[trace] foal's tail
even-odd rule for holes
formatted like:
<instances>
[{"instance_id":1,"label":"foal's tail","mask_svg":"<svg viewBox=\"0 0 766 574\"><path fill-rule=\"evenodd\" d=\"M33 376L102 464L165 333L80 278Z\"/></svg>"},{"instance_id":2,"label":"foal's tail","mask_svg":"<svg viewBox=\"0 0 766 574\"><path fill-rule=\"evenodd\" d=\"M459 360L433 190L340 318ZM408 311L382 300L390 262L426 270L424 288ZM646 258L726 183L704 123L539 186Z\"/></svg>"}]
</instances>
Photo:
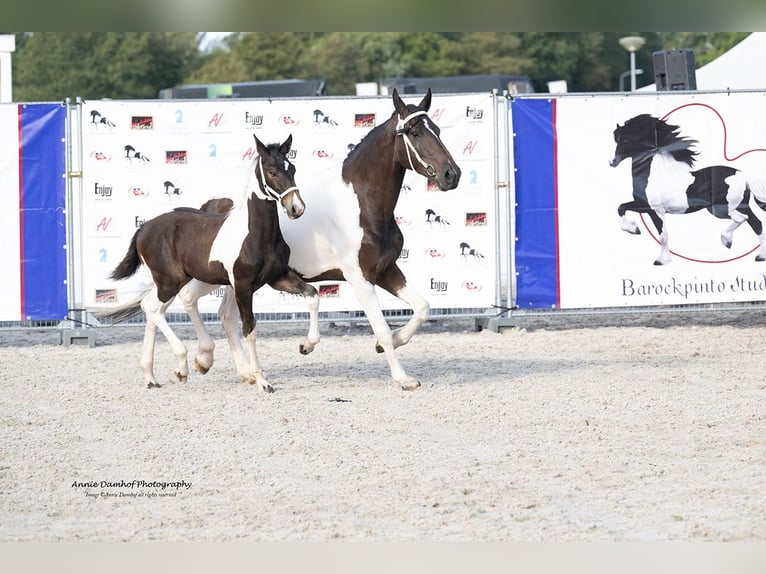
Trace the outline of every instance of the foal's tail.
<instances>
[{"instance_id":1,"label":"foal's tail","mask_svg":"<svg viewBox=\"0 0 766 574\"><path fill-rule=\"evenodd\" d=\"M144 311L141 307L141 302L153 287L153 284L134 299L116 308L105 311L97 311L93 313L99 321L110 324L114 324L129 320L139 316Z\"/></svg>"},{"instance_id":2,"label":"foal's tail","mask_svg":"<svg viewBox=\"0 0 766 574\"><path fill-rule=\"evenodd\" d=\"M139 228L132 238L128 251L122 260L112 272L109 276L109 278L117 280L125 279L135 274L141 264L141 260L138 254L136 245L138 233L140 232L141 228Z\"/></svg>"}]
</instances>

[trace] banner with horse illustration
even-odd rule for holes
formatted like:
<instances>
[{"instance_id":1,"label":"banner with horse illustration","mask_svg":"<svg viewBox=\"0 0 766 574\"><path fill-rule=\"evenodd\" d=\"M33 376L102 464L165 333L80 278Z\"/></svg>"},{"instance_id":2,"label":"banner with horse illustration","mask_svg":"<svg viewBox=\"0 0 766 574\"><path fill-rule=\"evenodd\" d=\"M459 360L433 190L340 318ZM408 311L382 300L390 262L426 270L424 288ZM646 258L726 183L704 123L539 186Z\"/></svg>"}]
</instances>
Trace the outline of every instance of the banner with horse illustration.
<instances>
[{"instance_id":1,"label":"banner with horse illustration","mask_svg":"<svg viewBox=\"0 0 766 574\"><path fill-rule=\"evenodd\" d=\"M766 116L761 93L672 93L602 97L561 97L549 100L517 98L512 102L517 209L517 301L520 308L573 308L695 304L761 300L766 298L766 236L762 228L766 218Z\"/></svg>"},{"instance_id":2,"label":"banner with horse illustration","mask_svg":"<svg viewBox=\"0 0 766 574\"><path fill-rule=\"evenodd\" d=\"M139 294L152 280L144 270L128 281L111 281L108 276L127 250L132 235L147 220L179 206L198 207L212 197L241 197L255 153L254 134L264 143L281 141L292 134L291 159L297 168L295 178L309 211L316 196L311 193L312 182L328 170L339 171L348 151L374 127L388 119L394 111L390 96L370 98L318 98L306 99L179 101L90 101L83 105L83 297L86 308L105 308L127 302ZM425 178L408 170L394 215L406 239L398 263L412 286L436 308L487 308L494 302L495 268L494 166L492 96L491 95L434 95L429 114L441 128L441 136L463 173L458 189L442 193ZM350 311L362 309L346 282L321 282L321 311ZM303 298L263 288L256 293L255 312L305 312ZM223 288L200 300L200 312L215 313L220 305ZM379 289L381 303L384 309L407 309L406 303ZM176 301L169 311L182 311L180 303Z\"/></svg>"},{"instance_id":3,"label":"banner with horse illustration","mask_svg":"<svg viewBox=\"0 0 766 574\"><path fill-rule=\"evenodd\" d=\"M0 321L52 320L65 319L68 310L67 295L66 171L65 136L66 108L59 104L36 104L12 104L0 105L0 147L2 151L0 163L0 210L3 214L3 224L0 228L0 263L4 269L0 300Z\"/></svg>"}]
</instances>

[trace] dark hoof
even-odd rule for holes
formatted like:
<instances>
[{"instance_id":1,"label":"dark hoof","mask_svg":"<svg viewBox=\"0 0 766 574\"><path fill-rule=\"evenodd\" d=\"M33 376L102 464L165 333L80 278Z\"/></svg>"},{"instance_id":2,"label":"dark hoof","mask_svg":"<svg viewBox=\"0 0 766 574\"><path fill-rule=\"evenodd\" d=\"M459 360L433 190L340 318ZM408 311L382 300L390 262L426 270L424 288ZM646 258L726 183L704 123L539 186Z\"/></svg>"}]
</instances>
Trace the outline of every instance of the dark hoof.
<instances>
[{"instance_id":1,"label":"dark hoof","mask_svg":"<svg viewBox=\"0 0 766 574\"><path fill-rule=\"evenodd\" d=\"M376 344L375 349L377 353L384 353L384 349L383 348L380 344Z\"/></svg>"},{"instance_id":2,"label":"dark hoof","mask_svg":"<svg viewBox=\"0 0 766 574\"><path fill-rule=\"evenodd\" d=\"M766 260L763 256L759 255L757 257L756 255L755 261L761 262L765 260Z\"/></svg>"},{"instance_id":3,"label":"dark hoof","mask_svg":"<svg viewBox=\"0 0 766 574\"><path fill-rule=\"evenodd\" d=\"M147 386L148 389L155 388L162 388L162 385L158 383L148 383Z\"/></svg>"}]
</instances>

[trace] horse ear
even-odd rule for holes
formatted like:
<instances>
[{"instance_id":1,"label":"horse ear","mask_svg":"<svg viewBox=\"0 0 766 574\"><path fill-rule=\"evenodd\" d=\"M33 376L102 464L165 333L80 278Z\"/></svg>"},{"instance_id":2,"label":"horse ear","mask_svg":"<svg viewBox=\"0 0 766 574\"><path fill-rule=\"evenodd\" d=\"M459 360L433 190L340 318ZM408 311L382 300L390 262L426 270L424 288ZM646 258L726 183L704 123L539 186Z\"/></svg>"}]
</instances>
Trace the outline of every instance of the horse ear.
<instances>
[{"instance_id":1,"label":"horse ear","mask_svg":"<svg viewBox=\"0 0 766 574\"><path fill-rule=\"evenodd\" d=\"M289 152L291 148L292 140L292 134L289 134L287 138L281 145L279 149L280 154L286 156Z\"/></svg>"},{"instance_id":2,"label":"horse ear","mask_svg":"<svg viewBox=\"0 0 766 574\"><path fill-rule=\"evenodd\" d=\"M396 88L394 88L392 95L394 105L396 110L401 117L406 117L409 113L407 109L406 105L400 97Z\"/></svg>"},{"instance_id":3,"label":"horse ear","mask_svg":"<svg viewBox=\"0 0 766 574\"><path fill-rule=\"evenodd\" d=\"M420 110L424 111L428 111L430 107L431 103L432 93L431 89L429 86L427 93L422 100L418 106Z\"/></svg>"},{"instance_id":4,"label":"horse ear","mask_svg":"<svg viewBox=\"0 0 766 574\"><path fill-rule=\"evenodd\" d=\"M266 147L257 137L254 133L253 136L255 140L257 150L259 155L265 155Z\"/></svg>"}]
</instances>

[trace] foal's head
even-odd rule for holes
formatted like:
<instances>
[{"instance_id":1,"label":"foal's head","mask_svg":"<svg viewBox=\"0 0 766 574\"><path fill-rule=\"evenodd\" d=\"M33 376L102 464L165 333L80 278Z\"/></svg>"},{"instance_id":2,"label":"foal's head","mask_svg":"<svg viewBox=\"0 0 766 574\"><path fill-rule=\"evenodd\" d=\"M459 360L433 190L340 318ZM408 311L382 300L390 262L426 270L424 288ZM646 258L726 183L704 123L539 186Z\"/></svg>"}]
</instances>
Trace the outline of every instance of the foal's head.
<instances>
[{"instance_id":1,"label":"foal's head","mask_svg":"<svg viewBox=\"0 0 766 574\"><path fill-rule=\"evenodd\" d=\"M276 143L265 145L254 134L258 156L255 163L255 174L260 190L259 197L266 200L279 201L289 218L295 219L301 216L305 210L305 206L294 180L295 168L288 158L292 142L292 134L281 144Z\"/></svg>"},{"instance_id":2,"label":"foal's head","mask_svg":"<svg viewBox=\"0 0 766 574\"><path fill-rule=\"evenodd\" d=\"M397 117L397 156L403 165L434 181L442 191L454 189L458 186L461 171L440 138L440 129L426 113L430 107L432 94L430 88L419 105L405 104L395 88L392 95Z\"/></svg>"}]
</instances>

